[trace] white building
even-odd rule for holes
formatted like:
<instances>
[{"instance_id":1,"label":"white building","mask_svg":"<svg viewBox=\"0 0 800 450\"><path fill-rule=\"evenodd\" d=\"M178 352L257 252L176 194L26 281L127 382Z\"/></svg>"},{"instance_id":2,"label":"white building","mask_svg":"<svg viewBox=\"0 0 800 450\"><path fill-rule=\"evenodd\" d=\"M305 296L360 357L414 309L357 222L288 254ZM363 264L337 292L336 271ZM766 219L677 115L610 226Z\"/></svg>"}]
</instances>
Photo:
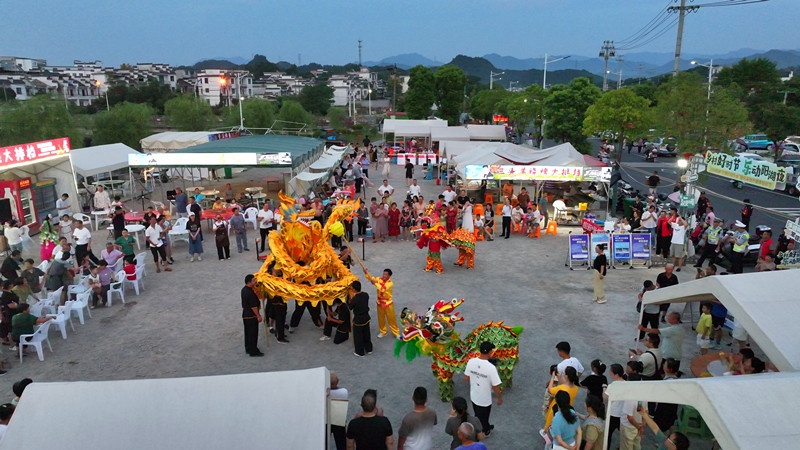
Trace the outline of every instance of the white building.
<instances>
[{"instance_id":1,"label":"white building","mask_svg":"<svg viewBox=\"0 0 800 450\"><path fill-rule=\"evenodd\" d=\"M244 99L253 97L253 77L248 71L215 69L206 69L198 72L196 76L196 85L198 89L198 95L205 100L212 106L216 106L220 104L229 105L233 105L236 98Z\"/></svg>"}]
</instances>

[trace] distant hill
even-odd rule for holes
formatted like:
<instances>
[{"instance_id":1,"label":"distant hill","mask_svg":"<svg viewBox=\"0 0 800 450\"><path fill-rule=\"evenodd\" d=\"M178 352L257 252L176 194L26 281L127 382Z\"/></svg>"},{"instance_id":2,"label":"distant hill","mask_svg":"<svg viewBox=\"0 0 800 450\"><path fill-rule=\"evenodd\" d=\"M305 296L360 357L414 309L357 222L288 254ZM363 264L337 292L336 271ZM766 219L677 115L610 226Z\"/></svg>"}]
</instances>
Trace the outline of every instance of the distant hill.
<instances>
[{"instance_id":1,"label":"distant hill","mask_svg":"<svg viewBox=\"0 0 800 450\"><path fill-rule=\"evenodd\" d=\"M396 64L398 68L406 69L406 70L418 65L422 65L428 67L435 67L443 64L416 53L410 53L406 54L402 54L388 57L376 62L373 61L363 62L363 65L368 67L383 66L390 66Z\"/></svg>"},{"instance_id":2,"label":"distant hill","mask_svg":"<svg viewBox=\"0 0 800 450\"><path fill-rule=\"evenodd\" d=\"M192 66L195 70L215 69L228 70L232 70L239 69L240 65L227 60L209 59L208 60L204 60L197 63Z\"/></svg>"},{"instance_id":3,"label":"distant hill","mask_svg":"<svg viewBox=\"0 0 800 450\"><path fill-rule=\"evenodd\" d=\"M484 83L490 83L490 72L505 72L498 77L494 77L496 82L508 89L513 82L514 87L523 88L533 84L541 84L543 79L543 70L536 69L522 70L503 70L494 66L491 62L484 58L458 55L449 63L460 68L469 76L478 77ZM558 84L567 84L575 78L586 77L599 85L603 78L584 70L567 69L563 70L552 70L548 69L547 85Z\"/></svg>"}]
</instances>

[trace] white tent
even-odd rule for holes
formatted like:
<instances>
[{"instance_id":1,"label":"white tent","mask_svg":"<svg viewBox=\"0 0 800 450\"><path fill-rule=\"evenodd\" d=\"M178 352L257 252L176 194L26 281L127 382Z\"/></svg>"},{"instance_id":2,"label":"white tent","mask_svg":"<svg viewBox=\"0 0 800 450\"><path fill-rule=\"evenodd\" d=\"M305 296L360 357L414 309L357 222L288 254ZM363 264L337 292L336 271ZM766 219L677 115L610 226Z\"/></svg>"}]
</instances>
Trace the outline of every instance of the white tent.
<instances>
[{"instance_id":1,"label":"white tent","mask_svg":"<svg viewBox=\"0 0 800 450\"><path fill-rule=\"evenodd\" d=\"M439 153L442 157L450 159L454 158L457 155L468 152L481 145L485 144L485 142L475 141L456 141L444 140L439 142Z\"/></svg>"},{"instance_id":2,"label":"white tent","mask_svg":"<svg viewBox=\"0 0 800 450\"><path fill-rule=\"evenodd\" d=\"M460 177L465 178L466 165L496 165L519 164L528 164L538 159L538 155L541 150L537 150L527 147L505 142L482 142L471 150L458 155L454 157L456 165L456 172Z\"/></svg>"},{"instance_id":3,"label":"white tent","mask_svg":"<svg viewBox=\"0 0 800 450\"><path fill-rule=\"evenodd\" d=\"M466 127L460 126L455 126L451 127L435 127L430 129L431 140L435 142L446 141L470 141L470 133Z\"/></svg>"},{"instance_id":4,"label":"white tent","mask_svg":"<svg viewBox=\"0 0 800 450\"><path fill-rule=\"evenodd\" d=\"M484 125L470 124L466 126L469 133L469 139L472 140L497 141L506 141L506 133L504 125Z\"/></svg>"},{"instance_id":5,"label":"white tent","mask_svg":"<svg viewBox=\"0 0 800 450\"><path fill-rule=\"evenodd\" d=\"M800 317L800 297L791 290L794 285L800 272L793 270L776 271L708 277L663 289L647 292L643 298L643 304L680 303L717 300L729 311L764 352L771 362L781 371L800 371L800 335L797 331L796 317Z\"/></svg>"},{"instance_id":6,"label":"white tent","mask_svg":"<svg viewBox=\"0 0 800 450\"><path fill-rule=\"evenodd\" d=\"M214 134L214 132L208 131L198 131L194 132L164 132L152 135L139 141L143 152L164 152L177 150L209 142L209 136Z\"/></svg>"},{"instance_id":7,"label":"white tent","mask_svg":"<svg viewBox=\"0 0 800 450\"><path fill-rule=\"evenodd\" d=\"M398 128L403 129L407 132L410 130L419 130L425 133L425 135L430 135L430 128L435 127L447 127L447 121L440 119L416 120L386 119L383 121L382 134L391 133L398 134Z\"/></svg>"},{"instance_id":8,"label":"white tent","mask_svg":"<svg viewBox=\"0 0 800 450\"><path fill-rule=\"evenodd\" d=\"M101 449L240 449L265 447L289 449L326 449L329 373L325 367L303 370L184 378L83 382L34 383L28 387L11 420L0 449L60 449L64 450Z\"/></svg>"},{"instance_id":9,"label":"white tent","mask_svg":"<svg viewBox=\"0 0 800 450\"><path fill-rule=\"evenodd\" d=\"M75 173L83 177L87 177L110 172L128 167L128 154L139 153L125 144L119 143L75 149L70 152L70 157Z\"/></svg>"},{"instance_id":10,"label":"white tent","mask_svg":"<svg viewBox=\"0 0 800 450\"><path fill-rule=\"evenodd\" d=\"M314 186L327 180L329 176L328 172L313 172L305 171L299 173L288 182L289 196L295 196L306 195Z\"/></svg>"},{"instance_id":11,"label":"white tent","mask_svg":"<svg viewBox=\"0 0 800 450\"><path fill-rule=\"evenodd\" d=\"M614 382L605 390L609 398L609 409L612 402L629 400L672 403L691 406L697 410L723 450L749 450L797 448L799 435L797 429L795 411L800 402L800 373L767 373L766 374L673 380L661 382ZM738 278L739 275L720 278ZM606 434L610 422L606 421Z\"/></svg>"},{"instance_id":12,"label":"white tent","mask_svg":"<svg viewBox=\"0 0 800 450\"><path fill-rule=\"evenodd\" d=\"M517 145L512 144L498 147L496 154L514 164L568 167L581 167L585 165L584 155L580 153L569 143L564 143L545 149L534 149L530 147Z\"/></svg>"}]
</instances>

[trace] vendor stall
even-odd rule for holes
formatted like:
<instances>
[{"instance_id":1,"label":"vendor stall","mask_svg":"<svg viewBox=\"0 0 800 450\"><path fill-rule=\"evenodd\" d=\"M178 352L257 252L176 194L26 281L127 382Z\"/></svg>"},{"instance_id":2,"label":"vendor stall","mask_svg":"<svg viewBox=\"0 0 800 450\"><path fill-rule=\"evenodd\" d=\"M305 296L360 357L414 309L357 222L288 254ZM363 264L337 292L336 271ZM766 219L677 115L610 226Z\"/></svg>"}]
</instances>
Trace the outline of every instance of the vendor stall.
<instances>
[{"instance_id":1,"label":"vendor stall","mask_svg":"<svg viewBox=\"0 0 800 450\"><path fill-rule=\"evenodd\" d=\"M29 227L31 233L37 233L41 224L40 220L49 213L56 215L55 201L64 193L68 194L73 206L73 211L78 212L77 197L77 190L69 157L71 148L69 137L17 145L0 148L0 221L4 222L13 218Z\"/></svg>"}]
</instances>

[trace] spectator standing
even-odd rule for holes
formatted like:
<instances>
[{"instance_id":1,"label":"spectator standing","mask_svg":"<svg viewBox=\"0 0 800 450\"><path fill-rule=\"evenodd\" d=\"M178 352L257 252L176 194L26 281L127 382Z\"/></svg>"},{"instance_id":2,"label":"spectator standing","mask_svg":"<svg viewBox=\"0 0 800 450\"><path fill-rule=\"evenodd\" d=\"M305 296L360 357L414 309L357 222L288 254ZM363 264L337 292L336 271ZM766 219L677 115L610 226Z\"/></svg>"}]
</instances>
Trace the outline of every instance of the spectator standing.
<instances>
[{"instance_id":1,"label":"spectator standing","mask_svg":"<svg viewBox=\"0 0 800 450\"><path fill-rule=\"evenodd\" d=\"M405 165L405 181L407 185L407 186L411 186L412 181L414 174L414 165L409 156Z\"/></svg>"},{"instance_id":2,"label":"spectator standing","mask_svg":"<svg viewBox=\"0 0 800 450\"><path fill-rule=\"evenodd\" d=\"M699 348L700 355L705 355L708 351L711 345L710 337L713 327L713 321L710 313L711 309L711 305L707 303L703 303L701 306L701 315L696 326L697 337L696 342Z\"/></svg>"},{"instance_id":3,"label":"spectator standing","mask_svg":"<svg viewBox=\"0 0 800 450\"><path fill-rule=\"evenodd\" d=\"M487 450L487 447L481 442L476 442L476 434L474 426L470 422L465 422L458 427L457 434L460 444L455 450Z\"/></svg>"},{"instance_id":4,"label":"spectator standing","mask_svg":"<svg viewBox=\"0 0 800 450\"><path fill-rule=\"evenodd\" d=\"M680 271L685 258L685 248L687 223L681 216L676 216L674 221L669 222L672 229L671 243L670 247L673 264L676 266L676 271Z\"/></svg>"},{"instance_id":5,"label":"spectator standing","mask_svg":"<svg viewBox=\"0 0 800 450\"><path fill-rule=\"evenodd\" d=\"M63 193L60 198L56 202L56 206L57 212L59 217L66 215L71 217L73 213L72 208L71 202L67 193Z\"/></svg>"},{"instance_id":6,"label":"spectator standing","mask_svg":"<svg viewBox=\"0 0 800 450\"><path fill-rule=\"evenodd\" d=\"M609 434L605 438L606 444L606 448L610 447L611 438L616 430L620 429L620 423L623 412L623 402L618 401L611 404L608 410L608 416L609 426L608 430ZM623 367L619 364L616 363L611 365L610 369L612 382L625 382ZM609 401L604 391L604 401Z\"/></svg>"},{"instance_id":7,"label":"spectator standing","mask_svg":"<svg viewBox=\"0 0 800 450\"><path fill-rule=\"evenodd\" d=\"M77 220L75 223L75 228L72 233L73 238L76 246L75 249L75 255L78 261L83 261L84 256L91 254L91 242L92 238L91 231L87 228L86 228L81 220ZM96 257L93 255L89 258L96 262Z\"/></svg>"},{"instance_id":8,"label":"spectator standing","mask_svg":"<svg viewBox=\"0 0 800 450\"><path fill-rule=\"evenodd\" d=\"M631 359L635 358L642 363L642 369L641 374L643 379L648 380L662 380L660 373L663 360L661 351L659 348L661 337L655 333L648 333L644 340L645 352L638 348L635 354L631 355Z\"/></svg>"},{"instance_id":9,"label":"spectator standing","mask_svg":"<svg viewBox=\"0 0 800 450\"><path fill-rule=\"evenodd\" d=\"M485 435L489 436L494 428L489 421L492 405L492 392L496 394L498 407L503 404L502 393L500 387L501 381L496 367L489 360L495 348L494 344L488 341L480 343L480 355L469 360L465 368L464 377L470 384L470 397L475 415L480 421Z\"/></svg>"},{"instance_id":10,"label":"spectator standing","mask_svg":"<svg viewBox=\"0 0 800 450\"><path fill-rule=\"evenodd\" d=\"M122 234L122 232L125 228L125 216L124 218L125 210L119 206L115 206L113 215L111 220L115 239L119 238Z\"/></svg>"},{"instance_id":11,"label":"spectator standing","mask_svg":"<svg viewBox=\"0 0 800 450\"><path fill-rule=\"evenodd\" d=\"M40 280L45 274L42 270L35 266L34 265L34 259L26 259L23 264L23 268L19 276L25 279L29 288L33 294L39 294L41 291L41 285Z\"/></svg>"},{"instance_id":12,"label":"spectator standing","mask_svg":"<svg viewBox=\"0 0 800 450\"><path fill-rule=\"evenodd\" d=\"M683 434L677 431L669 434L667 437L654 420L649 417L646 412L640 407L639 409L642 420L647 426L654 433L657 447L659 450L663 449L676 450L688 450L690 445L688 438Z\"/></svg>"},{"instance_id":13,"label":"spectator standing","mask_svg":"<svg viewBox=\"0 0 800 450\"><path fill-rule=\"evenodd\" d=\"M642 318L640 327L639 340L643 339L645 335L645 331L641 331L643 327L650 327L656 330L659 326L660 306L653 304L644 305L642 308L643 296L646 292L655 290L656 288L655 284L650 280L645 280L641 291L639 292L638 297L639 307L643 309L642 314Z\"/></svg>"},{"instance_id":14,"label":"spectator standing","mask_svg":"<svg viewBox=\"0 0 800 450\"><path fill-rule=\"evenodd\" d=\"M99 185L94 195L93 202L94 210L99 211L106 211L110 209L112 205L109 195L105 190L103 185Z\"/></svg>"},{"instance_id":15,"label":"spectator standing","mask_svg":"<svg viewBox=\"0 0 800 450\"><path fill-rule=\"evenodd\" d=\"M187 217L188 215L187 206L188 208L188 197L181 187L175 187L175 202L176 212L179 217Z\"/></svg>"},{"instance_id":16,"label":"spectator standing","mask_svg":"<svg viewBox=\"0 0 800 450\"><path fill-rule=\"evenodd\" d=\"M646 183L648 187L649 194L655 197L657 194L657 188L661 180L659 176L657 171L654 171L652 175L651 175L646 179Z\"/></svg>"},{"instance_id":17,"label":"spectator standing","mask_svg":"<svg viewBox=\"0 0 800 450\"><path fill-rule=\"evenodd\" d=\"M473 441L480 441L484 438L480 421L474 416L469 416L467 401L462 397L455 397L451 403L452 408L450 416L445 425L445 432L449 435L454 437L450 445L451 450L457 448L461 443L458 431L460 426L464 423L469 423L473 428L474 435Z\"/></svg>"},{"instance_id":18,"label":"spectator standing","mask_svg":"<svg viewBox=\"0 0 800 450\"><path fill-rule=\"evenodd\" d=\"M155 216L152 216L150 220L150 224L145 231L145 238L149 246L155 262L157 270L157 273L161 273L162 267L164 271L172 271L172 269L168 267L166 249L161 238L162 228L157 224Z\"/></svg>"},{"instance_id":19,"label":"spectator standing","mask_svg":"<svg viewBox=\"0 0 800 450\"><path fill-rule=\"evenodd\" d=\"M749 226L753 213L754 209L749 199L743 199L743 207L741 211L741 221L744 225L744 229L749 232Z\"/></svg>"},{"instance_id":20,"label":"spectator standing","mask_svg":"<svg viewBox=\"0 0 800 450\"><path fill-rule=\"evenodd\" d=\"M11 221L5 223L4 230L3 230L5 238L9 248L13 251L17 251L21 252L23 250L22 239L23 231L17 221L12 219Z\"/></svg>"},{"instance_id":21,"label":"spectator standing","mask_svg":"<svg viewBox=\"0 0 800 450\"><path fill-rule=\"evenodd\" d=\"M667 322L669 326L660 328L656 327L650 328L646 328L641 325L638 328L640 332L657 334L661 337L661 351L663 359L671 359L675 360L677 364L676 371L677 372L681 362L683 344L685 339L686 333L680 323L680 313L674 311L667 314Z\"/></svg>"},{"instance_id":22,"label":"spectator standing","mask_svg":"<svg viewBox=\"0 0 800 450\"><path fill-rule=\"evenodd\" d=\"M258 349L258 331L259 325L263 320L260 311L260 302L255 292L254 288L256 284L256 280L254 274L247 274L244 281L245 283L241 290L242 317L244 328L244 340L246 353L252 357L259 357L265 355Z\"/></svg>"},{"instance_id":23,"label":"spectator standing","mask_svg":"<svg viewBox=\"0 0 800 450\"><path fill-rule=\"evenodd\" d=\"M712 266L716 258L716 255L719 251L719 246L721 234L723 230L721 226L722 219L718 217L715 217L712 223L705 230L703 234L703 238L705 242L701 255L694 266L694 267L698 268L702 267L703 263L708 258Z\"/></svg>"},{"instance_id":24,"label":"spectator standing","mask_svg":"<svg viewBox=\"0 0 800 450\"><path fill-rule=\"evenodd\" d=\"M640 413L640 406L636 400L622 401L622 414L620 418L620 450L637 450L641 449L641 434L644 428L644 424L641 417L647 413ZM641 377L635 373L628 374L628 381L640 381Z\"/></svg>"},{"instance_id":25,"label":"spectator standing","mask_svg":"<svg viewBox=\"0 0 800 450\"><path fill-rule=\"evenodd\" d=\"M390 421L377 411L377 393L370 389L362 397L361 402L362 412L356 417L349 422L346 432L347 444L347 449L362 450L387 450L393 447L393 431Z\"/></svg>"},{"instance_id":26,"label":"spectator standing","mask_svg":"<svg viewBox=\"0 0 800 450\"><path fill-rule=\"evenodd\" d=\"M665 265L665 271L658 275L656 280L656 284L659 289L679 284L679 281L677 277L674 272L674 264L669 263ZM669 303L660 304L659 308L661 313L661 322L665 324L665 317L670 305Z\"/></svg>"},{"instance_id":27,"label":"spectator standing","mask_svg":"<svg viewBox=\"0 0 800 450\"><path fill-rule=\"evenodd\" d=\"M510 238L511 230L511 225L512 215L513 209L511 205L511 201L506 197L504 200L504 204L502 208L502 231L500 236L506 239Z\"/></svg>"},{"instance_id":28,"label":"spectator standing","mask_svg":"<svg viewBox=\"0 0 800 450\"><path fill-rule=\"evenodd\" d=\"M219 261L230 259L230 243L228 231L228 223L222 216L218 214L213 224L212 230L215 234L215 240Z\"/></svg>"},{"instance_id":29,"label":"spectator standing","mask_svg":"<svg viewBox=\"0 0 800 450\"><path fill-rule=\"evenodd\" d=\"M581 428L582 439L581 450L601 450L605 428L605 407L601 397L596 396L592 394L588 394L585 400L585 406L587 411L587 415L579 415L582 421Z\"/></svg>"},{"instance_id":30,"label":"spectator standing","mask_svg":"<svg viewBox=\"0 0 800 450\"><path fill-rule=\"evenodd\" d=\"M593 273L594 277L593 288L593 302L597 302L599 304L603 304L607 302L604 288L604 279L607 273L607 266L608 264L606 255L604 254L605 246L603 243L596 246L596 256L593 262Z\"/></svg>"},{"instance_id":31,"label":"spectator standing","mask_svg":"<svg viewBox=\"0 0 800 450\"><path fill-rule=\"evenodd\" d=\"M270 201L266 201L262 209L258 212L257 217L260 235L260 252L264 252L268 239L269 233L273 230L275 221L274 214L271 209L271 205Z\"/></svg>"},{"instance_id":32,"label":"spectator standing","mask_svg":"<svg viewBox=\"0 0 800 450\"><path fill-rule=\"evenodd\" d=\"M230 220L230 227L234 234L235 235L237 248L238 253L242 253L242 251L250 251L247 245L246 224L245 220L238 207L233 209L233 215Z\"/></svg>"},{"instance_id":33,"label":"spectator standing","mask_svg":"<svg viewBox=\"0 0 800 450\"><path fill-rule=\"evenodd\" d=\"M414 405L413 410L404 416L398 431L398 450L428 450L433 448L433 428L437 423L436 411L426 405L427 401L427 390L422 386L415 388L412 398Z\"/></svg>"},{"instance_id":34,"label":"spectator standing","mask_svg":"<svg viewBox=\"0 0 800 450\"><path fill-rule=\"evenodd\" d=\"M553 450L577 450L580 446L582 438L582 433L577 414L571 406L572 399L567 392L561 391L555 394L555 402L558 406L558 412L555 413L552 424L550 428L550 434L553 439Z\"/></svg>"},{"instance_id":35,"label":"spectator standing","mask_svg":"<svg viewBox=\"0 0 800 450\"><path fill-rule=\"evenodd\" d=\"M194 212L196 217L202 219L202 208L194 196L190 196L189 199L188 211Z\"/></svg>"},{"instance_id":36,"label":"spectator standing","mask_svg":"<svg viewBox=\"0 0 800 450\"><path fill-rule=\"evenodd\" d=\"M672 229L665 211L661 211L657 223L657 229L656 236L657 234L656 247L656 255L661 255L666 261L670 255L670 245L672 234Z\"/></svg>"},{"instance_id":37,"label":"spectator standing","mask_svg":"<svg viewBox=\"0 0 800 450\"><path fill-rule=\"evenodd\" d=\"M373 349L370 332L369 321L370 323L369 308L369 298L368 294L361 291L362 287L360 281L354 281L349 289L350 299L348 306L353 313L352 321L353 325L354 355L361 357L371 353Z\"/></svg>"},{"instance_id":38,"label":"spectator standing","mask_svg":"<svg viewBox=\"0 0 800 450\"><path fill-rule=\"evenodd\" d=\"M589 395L593 395L599 398L602 398L603 390L607 387L608 383L606 376L604 374L606 370L606 365L598 359L594 359L590 365L592 374L588 376L582 381L580 382L580 386L587 388Z\"/></svg>"},{"instance_id":39,"label":"spectator standing","mask_svg":"<svg viewBox=\"0 0 800 450\"><path fill-rule=\"evenodd\" d=\"M450 185L447 185L441 195L443 195L445 204L448 204L456 199L457 195L457 194L452 188Z\"/></svg>"},{"instance_id":40,"label":"spectator standing","mask_svg":"<svg viewBox=\"0 0 800 450\"><path fill-rule=\"evenodd\" d=\"M558 382L566 383L566 379L564 375L567 367L571 367L575 368L578 377L583 376L584 368L578 359L570 355L571 351L571 347L569 343L563 340L556 345L557 354L562 359L557 366L557 371L559 378Z\"/></svg>"},{"instance_id":41,"label":"spectator standing","mask_svg":"<svg viewBox=\"0 0 800 450\"><path fill-rule=\"evenodd\" d=\"M519 194L517 195L517 199L521 208L523 212L527 214L530 202L530 197L525 187L522 187Z\"/></svg>"},{"instance_id":42,"label":"spectator standing","mask_svg":"<svg viewBox=\"0 0 800 450\"><path fill-rule=\"evenodd\" d=\"M560 392L566 392L568 396L568 404L571 405L574 401L579 391L579 380L575 368L571 366L567 366L563 373L554 373L551 375L547 390L552 399L548 405L545 412L545 420L544 429L548 430L552 423L554 416L557 403L555 399ZM562 377L566 382L556 385L556 384Z\"/></svg>"},{"instance_id":43,"label":"spectator standing","mask_svg":"<svg viewBox=\"0 0 800 450\"><path fill-rule=\"evenodd\" d=\"M334 371L330 371L330 400L348 402L349 398L348 391L346 388L339 386L339 380L338 376ZM341 425L335 425L331 424L331 433L333 436L336 447L336 450L346 450L347 446L346 431L346 427Z\"/></svg>"},{"instance_id":44,"label":"spectator standing","mask_svg":"<svg viewBox=\"0 0 800 450\"><path fill-rule=\"evenodd\" d=\"M203 244L203 238L201 230L201 220L192 212L188 212L188 221L186 225L186 229L189 234L189 239L188 252L190 257L190 261L194 262L196 255L198 261L202 261L202 254L204 253Z\"/></svg>"}]
</instances>

